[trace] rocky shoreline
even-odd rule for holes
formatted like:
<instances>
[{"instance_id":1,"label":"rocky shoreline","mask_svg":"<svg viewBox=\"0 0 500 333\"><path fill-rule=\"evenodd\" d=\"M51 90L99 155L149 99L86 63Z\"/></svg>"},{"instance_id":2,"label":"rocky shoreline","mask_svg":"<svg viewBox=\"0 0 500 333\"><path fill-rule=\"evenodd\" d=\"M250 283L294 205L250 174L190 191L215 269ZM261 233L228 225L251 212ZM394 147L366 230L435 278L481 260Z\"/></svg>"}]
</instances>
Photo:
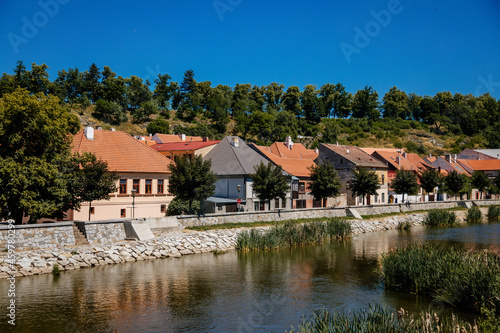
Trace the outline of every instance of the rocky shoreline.
<instances>
[{"instance_id":1,"label":"rocky shoreline","mask_svg":"<svg viewBox=\"0 0 500 333\"><path fill-rule=\"evenodd\" d=\"M250 228L238 228L197 232L189 230L178 230L166 233L160 233L159 237L146 241L122 241L111 245L63 247L55 250L36 250L15 252L15 261L13 265L8 259L8 254L4 252L0 253L0 278L19 277L52 273L55 265L62 271L128 262L167 258L176 258L186 255L219 251L225 251L235 249L237 237L240 232ZM408 221L413 225L421 224L427 214L408 214L367 220L350 220L354 234L395 229L399 223ZM464 212L456 212L459 221L464 219ZM256 229L264 230L270 227L261 227Z\"/></svg>"}]
</instances>

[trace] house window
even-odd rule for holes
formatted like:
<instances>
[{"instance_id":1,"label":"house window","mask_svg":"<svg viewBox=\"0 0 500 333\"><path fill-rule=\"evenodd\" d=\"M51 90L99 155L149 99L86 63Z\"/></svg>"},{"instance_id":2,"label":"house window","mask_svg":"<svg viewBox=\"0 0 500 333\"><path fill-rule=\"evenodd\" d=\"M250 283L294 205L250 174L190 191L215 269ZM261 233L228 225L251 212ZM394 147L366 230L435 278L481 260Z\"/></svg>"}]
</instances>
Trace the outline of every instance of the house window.
<instances>
[{"instance_id":1,"label":"house window","mask_svg":"<svg viewBox=\"0 0 500 333\"><path fill-rule=\"evenodd\" d=\"M140 193L139 184L140 184L140 180L138 179L133 179L133 188L136 192L136 194L139 194Z\"/></svg>"},{"instance_id":2,"label":"house window","mask_svg":"<svg viewBox=\"0 0 500 333\"><path fill-rule=\"evenodd\" d=\"M282 200L282 208L286 208L286 199L284 200Z\"/></svg>"},{"instance_id":3,"label":"house window","mask_svg":"<svg viewBox=\"0 0 500 333\"><path fill-rule=\"evenodd\" d=\"M150 179L146 179L145 182L145 193L147 194L151 194L152 192L152 180Z\"/></svg>"},{"instance_id":4,"label":"house window","mask_svg":"<svg viewBox=\"0 0 500 333\"><path fill-rule=\"evenodd\" d=\"M385 193L383 193L381 194L382 202L383 203L385 203Z\"/></svg>"},{"instance_id":5,"label":"house window","mask_svg":"<svg viewBox=\"0 0 500 333\"><path fill-rule=\"evenodd\" d=\"M279 207L279 198L276 198L275 201L275 209L278 209Z\"/></svg>"},{"instance_id":6,"label":"house window","mask_svg":"<svg viewBox=\"0 0 500 333\"><path fill-rule=\"evenodd\" d=\"M292 191L298 191L298 186L299 186L297 181L293 181L292 186Z\"/></svg>"},{"instance_id":7,"label":"house window","mask_svg":"<svg viewBox=\"0 0 500 333\"><path fill-rule=\"evenodd\" d=\"M382 175L381 184L382 185L386 184L385 183L385 175Z\"/></svg>"},{"instance_id":8,"label":"house window","mask_svg":"<svg viewBox=\"0 0 500 333\"><path fill-rule=\"evenodd\" d=\"M217 205L217 209L218 211L222 211L223 210L223 206L221 205Z\"/></svg>"},{"instance_id":9,"label":"house window","mask_svg":"<svg viewBox=\"0 0 500 333\"><path fill-rule=\"evenodd\" d=\"M166 213L166 205L164 204L163 203L160 207L161 213Z\"/></svg>"},{"instance_id":10,"label":"house window","mask_svg":"<svg viewBox=\"0 0 500 333\"><path fill-rule=\"evenodd\" d=\"M162 179L158 179L157 182L157 193L159 194L163 194L164 192L164 180Z\"/></svg>"},{"instance_id":11,"label":"house window","mask_svg":"<svg viewBox=\"0 0 500 333\"><path fill-rule=\"evenodd\" d=\"M95 214L95 207L91 207L90 210L90 214L93 215Z\"/></svg>"},{"instance_id":12,"label":"house window","mask_svg":"<svg viewBox=\"0 0 500 333\"><path fill-rule=\"evenodd\" d=\"M254 211L259 211L259 202L258 201L254 203Z\"/></svg>"},{"instance_id":13,"label":"house window","mask_svg":"<svg viewBox=\"0 0 500 333\"><path fill-rule=\"evenodd\" d=\"M121 208L120 213L121 218L125 218L126 216L126 209L122 209Z\"/></svg>"},{"instance_id":14,"label":"house window","mask_svg":"<svg viewBox=\"0 0 500 333\"><path fill-rule=\"evenodd\" d=\"M122 194L126 194L127 192L127 180L125 179L120 179L119 193Z\"/></svg>"},{"instance_id":15,"label":"house window","mask_svg":"<svg viewBox=\"0 0 500 333\"><path fill-rule=\"evenodd\" d=\"M375 197L375 203L378 203L378 198L379 200L378 195L379 194L376 194Z\"/></svg>"}]
</instances>

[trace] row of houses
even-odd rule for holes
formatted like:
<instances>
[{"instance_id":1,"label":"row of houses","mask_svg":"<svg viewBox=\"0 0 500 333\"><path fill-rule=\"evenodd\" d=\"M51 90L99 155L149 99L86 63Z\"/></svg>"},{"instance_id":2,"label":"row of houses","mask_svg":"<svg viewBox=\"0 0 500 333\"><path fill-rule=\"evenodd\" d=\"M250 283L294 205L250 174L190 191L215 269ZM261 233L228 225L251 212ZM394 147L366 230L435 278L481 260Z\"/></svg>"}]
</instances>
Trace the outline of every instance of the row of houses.
<instances>
[{"instance_id":1,"label":"row of houses","mask_svg":"<svg viewBox=\"0 0 500 333\"><path fill-rule=\"evenodd\" d=\"M204 213L221 213L241 211L247 212L278 209L294 209L320 207L353 206L362 204L362 199L352 195L349 185L353 168L366 168L375 172L381 185L376 195L367 196L365 204L372 205L392 203L401 200L401 196L394 193L388 185L400 169L413 170L418 175L424 170L435 169L444 174L454 171L470 175L476 170L484 171L492 178L500 168L500 160L483 152L465 150L457 156L422 157L396 149L364 148L334 144L320 144L319 149L308 149L300 143L294 143L289 136L285 142L276 142L268 147L245 142L237 136L229 136L219 141L196 136L156 134L148 137L134 137L119 131L108 131L87 127L74 136L73 152L91 152L108 163L109 169L118 173L117 192L109 195L110 199L92 203L91 220L137 217L160 217L165 215L167 208L173 197L168 191L169 167L177 156L188 155L199 155L212 162L212 170L218 178L215 193L201 204ZM269 206L260 201L252 190L252 180L250 176L261 162L265 164L271 163L282 167L283 173L291 178L290 190L285 199L274 199ZM310 168L318 163L330 163L334 165L342 182L341 195L321 202L314 199L308 190L310 179ZM445 194L424 193L421 189L418 195L408 197L410 201L421 202L447 199ZM67 220L88 220L88 203L84 203L79 211L70 211L67 216Z\"/></svg>"}]
</instances>

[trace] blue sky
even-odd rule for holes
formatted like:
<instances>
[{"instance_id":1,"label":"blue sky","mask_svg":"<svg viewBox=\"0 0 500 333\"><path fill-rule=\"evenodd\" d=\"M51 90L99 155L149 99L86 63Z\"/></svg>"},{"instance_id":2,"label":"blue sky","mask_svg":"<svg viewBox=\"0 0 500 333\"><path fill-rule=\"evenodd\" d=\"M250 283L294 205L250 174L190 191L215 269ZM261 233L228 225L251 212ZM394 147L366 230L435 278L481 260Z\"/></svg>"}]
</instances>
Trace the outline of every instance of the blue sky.
<instances>
[{"instance_id":1,"label":"blue sky","mask_svg":"<svg viewBox=\"0 0 500 333\"><path fill-rule=\"evenodd\" d=\"M274 82L303 87L307 84L341 83L352 93L370 84L379 94L380 99L393 85L405 91L431 96L440 91L480 94L488 92L500 100L500 3L495 0L462 1L392 0L315 1L209 0L183 1L176 0L150 1L109 0L105 1L42 0L38 1L0 1L0 73L11 73L17 61L22 60L26 65L47 63L52 81L59 70L76 67L84 71L94 62L101 68L106 65L118 74L127 77L133 75L151 79L159 73L167 73L176 81L181 81L185 69L193 69L197 80L233 86L237 83L264 85Z\"/></svg>"}]
</instances>

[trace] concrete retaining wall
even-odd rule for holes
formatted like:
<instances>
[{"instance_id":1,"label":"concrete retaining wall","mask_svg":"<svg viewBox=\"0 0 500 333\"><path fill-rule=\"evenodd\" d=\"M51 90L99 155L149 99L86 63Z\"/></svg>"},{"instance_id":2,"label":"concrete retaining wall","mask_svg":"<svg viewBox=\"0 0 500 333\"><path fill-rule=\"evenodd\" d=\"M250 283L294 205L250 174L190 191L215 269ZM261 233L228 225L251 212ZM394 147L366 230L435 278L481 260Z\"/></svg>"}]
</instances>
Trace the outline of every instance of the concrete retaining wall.
<instances>
[{"instance_id":1,"label":"concrete retaining wall","mask_svg":"<svg viewBox=\"0 0 500 333\"><path fill-rule=\"evenodd\" d=\"M109 220L107 221L95 221L85 222L85 233L89 244L107 244L115 242L124 240L126 237L125 229L124 225L125 221L121 220Z\"/></svg>"}]
</instances>

